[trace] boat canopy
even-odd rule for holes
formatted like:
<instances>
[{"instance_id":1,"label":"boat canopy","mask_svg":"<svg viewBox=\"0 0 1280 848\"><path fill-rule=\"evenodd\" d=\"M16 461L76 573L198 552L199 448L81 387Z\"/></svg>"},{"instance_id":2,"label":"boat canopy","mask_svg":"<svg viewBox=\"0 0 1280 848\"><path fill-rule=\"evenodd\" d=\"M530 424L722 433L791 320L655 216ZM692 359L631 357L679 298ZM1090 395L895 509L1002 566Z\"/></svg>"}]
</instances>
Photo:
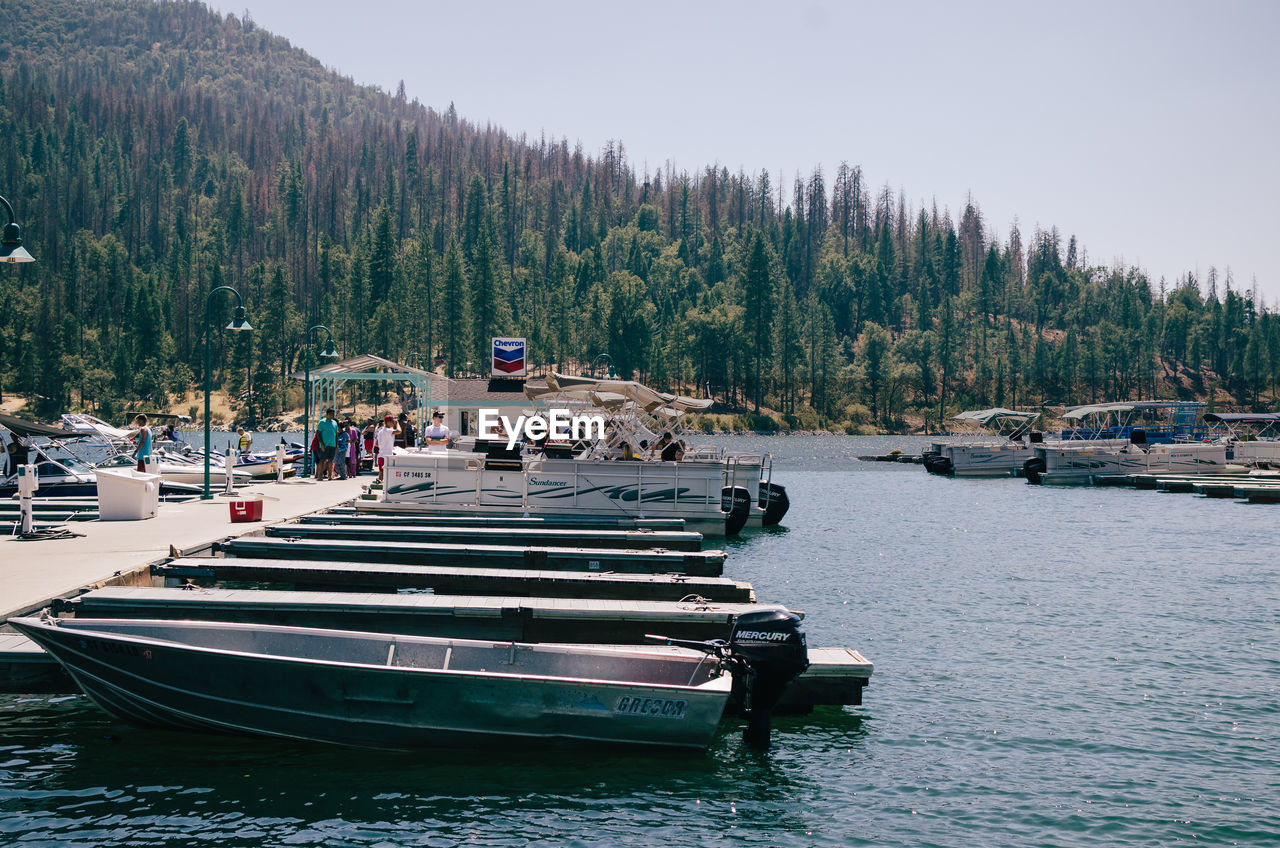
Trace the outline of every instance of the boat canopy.
<instances>
[{"instance_id":1,"label":"boat canopy","mask_svg":"<svg viewBox=\"0 0 1280 848\"><path fill-rule=\"evenodd\" d=\"M60 426L47 425L29 421L12 415L0 414L0 425L16 436L25 438L37 436L61 440L81 438L85 438L93 434L75 432Z\"/></svg>"},{"instance_id":2,"label":"boat canopy","mask_svg":"<svg viewBox=\"0 0 1280 848\"><path fill-rule=\"evenodd\" d=\"M984 426L1001 419L1010 419L1022 421L1032 421L1041 414L1037 411L1020 411L1001 408L990 408L992 409L964 411L955 416L951 420L977 423Z\"/></svg>"},{"instance_id":3,"label":"boat canopy","mask_svg":"<svg viewBox=\"0 0 1280 848\"><path fill-rule=\"evenodd\" d=\"M1139 401L1092 404L1075 407L1063 414L1063 418L1069 420L1080 420L1090 415L1111 413L1142 412L1154 410L1168 410L1172 412L1186 412L1204 408L1204 403L1197 401L1152 400L1154 401Z\"/></svg>"},{"instance_id":4,"label":"boat canopy","mask_svg":"<svg viewBox=\"0 0 1280 848\"><path fill-rule=\"evenodd\" d=\"M1205 413L1204 418L1205 422L1210 423L1272 425L1280 424L1280 414L1276 413Z\"/></svg>"},{"instance_id":5,"label":"boat canopy","mask_svg":"<svg viewBox=\"0 0 1280 848\"><path fill-rule=\"evenodd\" d=\"M567 396L574 399L605 399L611 407L618 396L635 403L647 412L652 413L663 407L683 413L701 412L710 408L713 403L712 399L700 399L656 391L636 381L617 380L568 375L552 372L547 378L547 389L532 391L526 387L526 395L533 399L543 399L558 395Z\"/></svg>"}]
</instances>

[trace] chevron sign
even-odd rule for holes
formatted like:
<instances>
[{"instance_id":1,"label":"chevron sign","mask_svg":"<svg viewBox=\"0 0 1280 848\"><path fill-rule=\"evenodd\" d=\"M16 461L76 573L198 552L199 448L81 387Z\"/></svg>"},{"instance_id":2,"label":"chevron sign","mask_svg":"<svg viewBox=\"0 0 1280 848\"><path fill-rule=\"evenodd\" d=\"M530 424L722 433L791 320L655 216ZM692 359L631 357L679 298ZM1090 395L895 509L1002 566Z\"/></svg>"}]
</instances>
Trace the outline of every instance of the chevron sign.
<instances>
[{"instance_id":1,"label":"chevron sign","mask_svg":"<svg viewBox=\"0 0 1280 848\"><path fill-rule=\"evenodd\" d=\"M492 377L522 377L527 376L526 356L526 338L492 338Z\"/></svg>"}]
</instances>

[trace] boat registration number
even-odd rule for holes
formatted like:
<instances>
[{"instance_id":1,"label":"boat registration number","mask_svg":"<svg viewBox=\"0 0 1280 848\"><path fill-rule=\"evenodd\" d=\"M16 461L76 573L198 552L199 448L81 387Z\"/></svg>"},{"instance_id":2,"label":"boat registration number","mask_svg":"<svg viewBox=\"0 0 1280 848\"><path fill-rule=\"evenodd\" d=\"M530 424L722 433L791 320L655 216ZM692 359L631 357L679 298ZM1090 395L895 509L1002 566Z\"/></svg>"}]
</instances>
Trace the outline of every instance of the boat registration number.
<instances>
[{"instance_id":1,"label":"boat registration number","mask_svg":"<svg viewBox=\"0 0 1280 848\"><path fill-rule=\"evenodd\" d=\"M667 718L683 718L687 707L687 701L682 699L656 698L637 696L621 696L618 701L614 712L618 714L636 715Z\"/></svg>"}]
</instances>

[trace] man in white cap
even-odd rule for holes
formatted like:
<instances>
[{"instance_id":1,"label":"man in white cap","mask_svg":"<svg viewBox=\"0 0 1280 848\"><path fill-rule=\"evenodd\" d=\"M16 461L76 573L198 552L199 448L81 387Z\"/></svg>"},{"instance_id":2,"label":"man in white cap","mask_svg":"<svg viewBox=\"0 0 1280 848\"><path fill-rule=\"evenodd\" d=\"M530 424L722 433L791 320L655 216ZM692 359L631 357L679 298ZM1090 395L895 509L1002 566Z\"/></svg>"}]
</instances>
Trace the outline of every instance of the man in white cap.
<instances>
[{"instance_id":1,"label":"man in white cap","mask_svg":"<svg viewBox=\"0 0 1280 848\"><path fill-rule=\"evenodd\" d=\"M447 451L450 432L443 422L443 413L437 409L432 414L432 423L424 432L424 442L429 452L438 453Z\"/></svg>"}]
</instances>

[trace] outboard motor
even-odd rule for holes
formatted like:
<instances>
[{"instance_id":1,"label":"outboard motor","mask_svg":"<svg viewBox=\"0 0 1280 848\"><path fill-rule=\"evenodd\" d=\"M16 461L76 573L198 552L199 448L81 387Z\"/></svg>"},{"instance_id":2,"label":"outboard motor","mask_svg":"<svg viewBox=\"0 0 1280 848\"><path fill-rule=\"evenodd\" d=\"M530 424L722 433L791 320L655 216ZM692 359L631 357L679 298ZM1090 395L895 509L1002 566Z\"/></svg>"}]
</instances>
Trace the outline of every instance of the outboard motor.
<instances>
[{"instance_id":1,"label":"outboard motor","mask_svg":"<svg viewBox=\"0 0 1280 848\"><path fill-rule=\"evenodd\" d=\"M737 535L746 524L750 516L751 499L748 490L743 487L727 487L722 487L722 500L721 505L722 511L728 513L726 520L726 536Z\"/></svg>"},{"instance_id":2,"label":"outboard motor","mask_svg":"<svg viewBox=\"0 0 1280 848\"><path fill-rule=\"evenodd\" d=\"M744 613L737 618L728 647L730 660L733 664L734 687L742 687L748 723L743 738L749 746L768 749L770 742L772 713L788 685L808 668L806 638L799 628L800 616L781 609Z\"/></svg>"},{"instance_id":3,"label":"outboard motor","mask_svg":"<svg viewBox=\"0 0 1280 848\"><path fill-rule=\"evenodd\" d=\"M737 617L730 640L691 641L646 633L647 639L672 645L700 650L718 658L721 669L727 669L733 677L733 699L742 704L748 723L743 735L744 742L753 747L767 749L770 745L772 713L788 685L809 667L806 640L799 627L800 617L782 608L745 613Z\"/></svg>"},{"instance_id":4,"label":"outboard motor","mask_svg":"<svg viewBox=\"0 0 1280 848\"><path fill-rule=\"evenodd\" d=\"M934 460L928 468L931 473L942 475L951 475L954 471L952 460L948 457L940 456Z\"/></svg>"},{"instance_id":5,"label":"outboard motor","mask_svg":"<svg viewBox=\"0 0 1280 848\"><path fill-rule=\"evenodd\" d=\"M783 486L771 483L762 484L758 504L764 511L762 522L764 526L770 526L777 525L789 510L789 499Z\"/></svg>"},{"instance_id":6,"label":"outboard motor","mask_svg":"<svg viewBox=\"0 0 1280 848\"><path fill-rule=\"evenodd\" d=\"M1147 441L1146 433L1144 429L1131 429L1130 440L1131 444L1139 446L1146 445Z\"/></svg>"},{"instance_id":7,"label":"outboard motor","mask_svg":"<svg viewBox=\"0 0 1280 848\"><path fill-rule=\"evenodd\" d=\"M1023 465L1023 472L1029 483L1034 484L1041 484L1041 475L1046 469L1046 465L1044 460L1038 457L1033 457L1026 460Z\"/></svg>"}]
</instances>

